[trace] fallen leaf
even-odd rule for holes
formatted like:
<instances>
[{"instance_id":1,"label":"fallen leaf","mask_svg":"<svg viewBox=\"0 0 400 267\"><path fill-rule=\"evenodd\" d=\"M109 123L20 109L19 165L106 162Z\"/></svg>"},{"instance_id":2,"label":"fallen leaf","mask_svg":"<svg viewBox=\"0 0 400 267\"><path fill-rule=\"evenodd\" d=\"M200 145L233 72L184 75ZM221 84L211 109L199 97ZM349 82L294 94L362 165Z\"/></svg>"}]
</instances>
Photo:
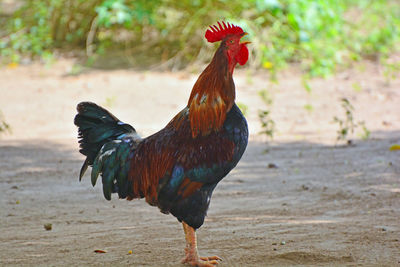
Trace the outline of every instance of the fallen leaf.
<instances>
[{"instance_id":1,"label":"fallen leaf","mask_svg":"<svg viewBox=\"0 0 400 267\"><path fill-rule=\"evenodd\" d=\"M400 144L395 144L391 146L389 150L392 151L396 150L400 150Z\"/></svg>"},{"instance_id":2,"label":"fallen leaf","mask_svg":"<svg viewBox=\"0 0 400 267\"><path fill-rule=\"evenodd\" d=\"M104 250L97 250L99 249L93 251L96 253L106 253L106 251Z\"/></svg>"},{"instance_id":3,"label":"fallen leaf","mask_svg":"<svg viewBox=\"0 0 400 267\"><path fill-rule=\"evenodd\" d=\"M52 230L52 224L51 223L48 223L44 224L44 226L45 230L49 231Z\"/></svg>"},{"instance_id":4,"label":"fallen leaf","mask_svg":"<svg viewBox=\"0 0 400 267\"><path fill-rule=\"evenodd\" d=\"M268 166L268 168L278 168L278 166L277 165L273 163L269 163Z\"/></svg>"}]
</instances>

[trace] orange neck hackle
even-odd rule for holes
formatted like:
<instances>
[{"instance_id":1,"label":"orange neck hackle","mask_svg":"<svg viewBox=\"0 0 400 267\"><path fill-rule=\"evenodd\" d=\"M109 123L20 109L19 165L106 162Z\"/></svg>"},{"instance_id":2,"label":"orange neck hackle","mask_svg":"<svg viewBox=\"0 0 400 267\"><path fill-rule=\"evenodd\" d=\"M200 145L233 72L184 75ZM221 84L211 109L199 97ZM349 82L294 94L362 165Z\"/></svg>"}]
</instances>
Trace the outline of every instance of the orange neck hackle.
<instances>
[{"instance_id":1,"label":"orange neck hackle","mask_svg":"<svg viewBox=\"0 0 400 267\"><path fill-rule=\"evenodd\" d=\"M205 36L209 42L222 41L211 62L202 73L196 82L193 88L188 102L189 116L193 138L200 136L205 136L209 134L213 131L219 131L222 127L226 119L226 115L233 106L235 99L235 86L232 77L233 71L237 63L243 65L247 62L248 56L248 51L246 45L249 42L240 43L240 39L246 34L241 28L228 23L222 22L222 24L218 22L219 27L211 25Z\"/></svg>"},{"instance_id":2,"label":"orange neck hackle","mask_svg":"<svg viewBox=\"0 0 400 267\"><path fill-rule=\"evenodd\" d=\"M189 112L189 118L191 125L193 139L199 135L203 136L207 135L212 131L218 131L222 126L226 117L226 113L230 110L234 103L235 99L235 89L231 73L229 71L228 60L222 47L220 47L211 62L199 77L193 88L188 102Z\"/></svg>"}]
</instances>

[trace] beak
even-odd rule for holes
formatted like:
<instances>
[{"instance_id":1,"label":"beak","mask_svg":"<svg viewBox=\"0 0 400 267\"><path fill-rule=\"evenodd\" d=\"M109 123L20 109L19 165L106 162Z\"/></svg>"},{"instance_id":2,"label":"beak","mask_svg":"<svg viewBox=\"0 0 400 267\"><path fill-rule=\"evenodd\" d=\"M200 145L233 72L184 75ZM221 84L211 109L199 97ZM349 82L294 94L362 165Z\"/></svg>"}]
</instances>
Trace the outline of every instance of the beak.
<instances>
[{"instance_id":1,"label":"beak","mask_svg":"<svg viewBox=\"0 0 400 267\"><path fill-rule=\"evenodd\" d=\"M245 45L252 43L249 41L246 41L244 42L239 43ZM249 34L247 32L243 32L241 38L242 38L247 35Z\"/></svg>"}]
</instances>

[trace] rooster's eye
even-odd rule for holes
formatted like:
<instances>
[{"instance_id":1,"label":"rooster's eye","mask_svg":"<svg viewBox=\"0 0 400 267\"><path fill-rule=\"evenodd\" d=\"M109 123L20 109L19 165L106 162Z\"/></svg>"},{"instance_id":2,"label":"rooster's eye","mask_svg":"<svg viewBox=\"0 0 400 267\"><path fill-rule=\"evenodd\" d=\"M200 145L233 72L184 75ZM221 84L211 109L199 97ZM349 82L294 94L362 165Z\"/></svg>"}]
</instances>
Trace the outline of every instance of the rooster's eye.
<instances>
[{"instance_id":1,"label":"rooster's eye","mask_svg":"<svg viewBox=\"0 0 400 267\"><path fill-rule=\"evenodd\" d=\"M229 43L232 44L234 43L234 40L229 40Z\"/></svg>"}]
</instances>

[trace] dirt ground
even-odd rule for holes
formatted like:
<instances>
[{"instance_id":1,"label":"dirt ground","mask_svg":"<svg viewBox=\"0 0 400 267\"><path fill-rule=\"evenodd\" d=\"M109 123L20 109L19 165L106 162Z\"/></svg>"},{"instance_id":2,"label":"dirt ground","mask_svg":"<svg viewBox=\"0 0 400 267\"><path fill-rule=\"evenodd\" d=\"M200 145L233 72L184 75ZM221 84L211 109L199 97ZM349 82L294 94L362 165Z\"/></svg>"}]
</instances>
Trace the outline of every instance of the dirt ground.
<instances>
[{"instance_id":1,"label":"dirt ground","mask_svg":"<svg viewBox=\"0 0 400 267\"><path fill-rule=\"evenodd\" d=\"M389 146L400 142L400 78L386 82L382 67L369 62L363 62L353 68L326 79L316 79L311 82L312 94L307 93L301 86L301 76L294 71L288 71L279 76L279 84L269 83L267 72L252 74L242 69L235 73L237 101L248 106L247 116L251 135L249 145L240 163L218 186L214 193L206 222L198 232L200 254L205 255L217 255L223 258L222 266L400 266L400 151L389 151ZM73 76L73 61L63 60L49 67L37 65L0 68L0 108L13 133L0 136L0 265L25 266L179 266L185 244L181 226L173 216L163 214L143 201L104 200L100 184L93 188L87 173L82 182L78 183L78 173L84 158L78 151L77 134L73 121L76 104L80 101L89 100L105 106L122 120L131 124L144 136L159 130L185 105L192 86L198 74L139 72L127 70L105 71L96 70ZM334 116L344 117L340 104L340 97L347 97L355 107L354 121L364 121L371 134L368 140L360 140L361 129L357 129L351 146L343 146L335 143L337 125L332 122ZM261 89L268 89L273 100L271 115L277 126L273 142L257 134L261 130L256 111L265 108L257 93ZM43 224L52 224L52 231L46 231ZM106 250L103 254L94 253L95 249ZM269 168L268 164L274 164L277 168Z\"/></svg>"}]
</instances>

